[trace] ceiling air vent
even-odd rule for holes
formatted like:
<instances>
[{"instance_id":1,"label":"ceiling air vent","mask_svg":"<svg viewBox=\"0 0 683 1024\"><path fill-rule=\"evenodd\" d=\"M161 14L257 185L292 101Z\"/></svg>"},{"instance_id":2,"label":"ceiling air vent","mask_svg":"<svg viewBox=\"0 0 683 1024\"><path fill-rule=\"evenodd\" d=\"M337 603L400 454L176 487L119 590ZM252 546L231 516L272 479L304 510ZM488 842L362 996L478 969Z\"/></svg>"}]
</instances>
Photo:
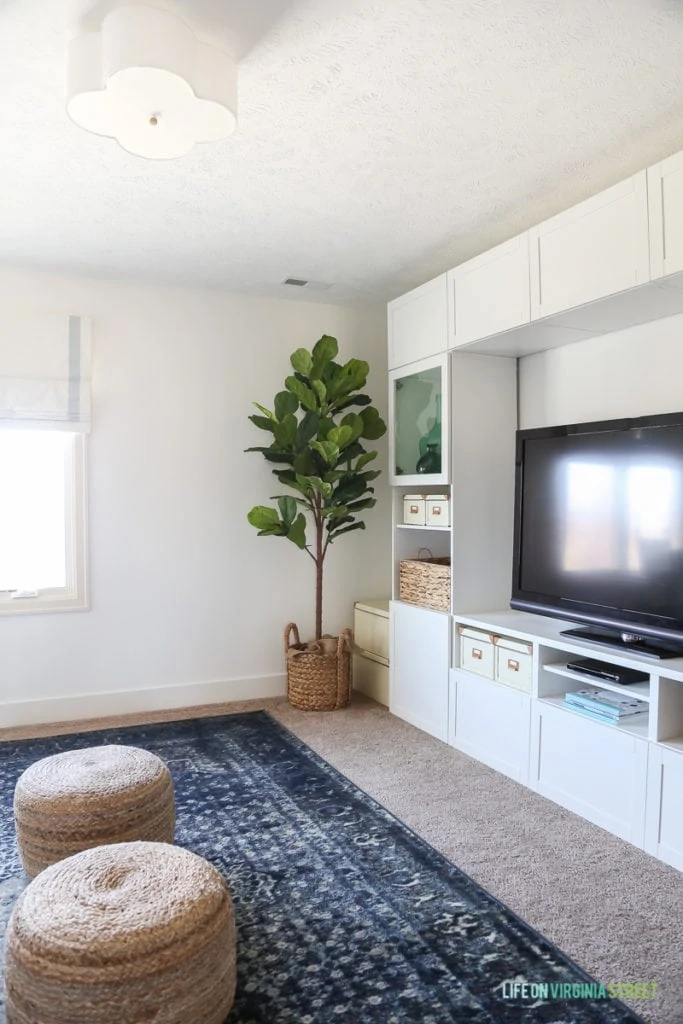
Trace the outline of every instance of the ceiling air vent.
<instances>
[{"instance_id":1,"label":"ceiling air vent","mask_svg":"<svg viewBox=\"0 0 683 1024\"><path fill-rule=\"evenodd\" d=\"M290 286L302 287L307 285L308 281L302 279L292 278L286 278L283 283Z\"/></svg>"}]
</instances>

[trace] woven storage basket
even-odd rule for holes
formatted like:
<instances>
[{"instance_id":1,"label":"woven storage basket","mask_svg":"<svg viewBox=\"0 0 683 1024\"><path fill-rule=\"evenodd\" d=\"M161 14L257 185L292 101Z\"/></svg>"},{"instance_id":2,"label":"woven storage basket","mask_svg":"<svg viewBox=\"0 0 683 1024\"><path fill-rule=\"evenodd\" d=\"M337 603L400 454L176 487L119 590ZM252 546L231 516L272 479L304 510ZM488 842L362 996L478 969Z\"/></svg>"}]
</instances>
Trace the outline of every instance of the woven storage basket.
<instances>
[{"instance_id":1,"label":"woven storage basket","mask_svg":"<svg viewBox=\"0 0 683 1024\"><path fill-rule=\"evenodd\" d=\"M422 558L419 551L418 558L401 560L399 567L399 600L443 611L450 611L451 573L451 557L433 557L429 551L429 557Z\"/></svg>"},{"instance_id":2,"label":"woven storage basket","mask_svg":"<svg viewBox=\"0 0 683 1024\"><path fill-rule=\"evenodd\" d=\"M349 704L351 693L351 657L352 635L351 630L343 630L337 638L326 638L311 644L301 644L298 627L291 622L285 629L284 641L287 671L287 688L289 702L298 709L321 711L336 710ZM295 640L291 644L292 634Z\"/></svg>"}]
</instances>

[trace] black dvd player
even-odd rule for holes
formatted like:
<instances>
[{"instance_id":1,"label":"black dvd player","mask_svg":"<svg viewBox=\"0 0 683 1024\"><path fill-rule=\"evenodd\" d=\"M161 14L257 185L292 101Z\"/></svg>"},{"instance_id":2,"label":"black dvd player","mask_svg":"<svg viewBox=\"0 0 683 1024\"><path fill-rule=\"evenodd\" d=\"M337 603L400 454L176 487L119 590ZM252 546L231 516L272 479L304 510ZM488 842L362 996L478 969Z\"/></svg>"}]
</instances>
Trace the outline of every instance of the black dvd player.
<instances>
[{"instance_id":1,"label":"black dvd player","mask_svg":"<svg viewBox=\"0 0 683 1024\"><path fill-rule=\"evenodd\" d=\"M567 664L567 669L575 672L622 685L628 685L648 680L648 673L641 671L608 664L594 659L580 659Z\"/></svg>"}]
</instances>

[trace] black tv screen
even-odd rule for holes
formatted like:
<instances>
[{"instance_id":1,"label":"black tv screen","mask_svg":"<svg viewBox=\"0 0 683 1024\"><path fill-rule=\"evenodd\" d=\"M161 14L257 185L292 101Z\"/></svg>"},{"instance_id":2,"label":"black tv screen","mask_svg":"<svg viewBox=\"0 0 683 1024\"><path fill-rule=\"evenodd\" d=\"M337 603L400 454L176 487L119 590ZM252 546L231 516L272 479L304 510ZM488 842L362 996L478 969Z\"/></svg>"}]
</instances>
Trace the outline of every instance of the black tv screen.
<instances>
[{"instance_id":1,"label":"black tv screen","mask_svg":"<svg viewBox=\"0 0 683 1024\"><path fill-rule=\"evenodd\" d=\"M639 635L683 642L683 413L517 432L515 535L512 606Z\"/></svg>"}]
</instances>

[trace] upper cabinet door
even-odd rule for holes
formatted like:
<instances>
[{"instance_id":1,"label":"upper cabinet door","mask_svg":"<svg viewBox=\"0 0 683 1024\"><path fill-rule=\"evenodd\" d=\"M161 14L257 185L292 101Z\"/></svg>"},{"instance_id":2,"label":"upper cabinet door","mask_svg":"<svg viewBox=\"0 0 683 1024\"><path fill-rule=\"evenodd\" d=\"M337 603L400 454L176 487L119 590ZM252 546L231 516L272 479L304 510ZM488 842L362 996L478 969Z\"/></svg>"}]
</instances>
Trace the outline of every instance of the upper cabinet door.
<instances>
[{"instance_id":1,"label":"upper cabinet door","mask_svg":"<svg viewBox=\"0 0 683 1024\"><path fill-rule=\"evenodd\" d=\"M444 274L388 303L388 365L390 370L446 351L448 346L448 304L447 275Z\"/></svg>"},{"instance_id":2,"label":"upper cabinet door","mask_svg":"<svg viewBox=\"0 0 683 1024\"><path fill-rule=\"evenodd\" d=\"M650 281L646 171L642 172L550 219L530 230L531 317L534 321Z\"/></svg>"},{"instance_id":3,"label":"upper cabinet door","mask_svg":"<svg viewBox=\"0 0 683 1024\"><path fill-rule=\"evenodd\" d=\"M683 271L683 153L679 153L649 168L647 172L650 225L650 249L651 275L653 280L678 272Z\"/></svg>"},{"instance_id":4,"label":"upper cabinet door","mask_svg":"<svg viewBox=\"0 0 683 1024\"><path fill-rule=\"evenodd\" d=\"M529 239L529 232L523 233L451 270L448 275L451 309L449 347L457 347L530 322Z\"/></svg>"}]
</instances>

